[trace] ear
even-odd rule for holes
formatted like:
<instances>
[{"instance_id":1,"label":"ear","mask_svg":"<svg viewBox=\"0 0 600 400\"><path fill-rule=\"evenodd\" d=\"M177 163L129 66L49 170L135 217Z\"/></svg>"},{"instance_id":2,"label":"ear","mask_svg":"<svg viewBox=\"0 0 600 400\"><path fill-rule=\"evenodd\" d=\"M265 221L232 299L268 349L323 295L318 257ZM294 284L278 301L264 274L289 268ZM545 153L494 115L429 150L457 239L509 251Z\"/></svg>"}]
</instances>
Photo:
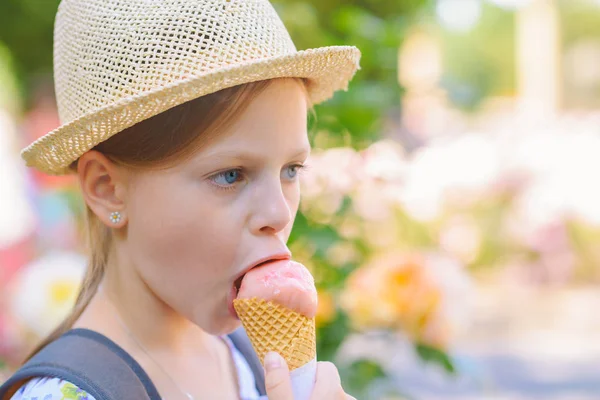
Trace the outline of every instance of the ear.
<instances>
[{"instance_id":1,"label":"ear","mask_svg":"<svg viewBox=\"0 0 600 400\"><path fill-rule=\"evenodd\" d=\"M114 163L101 153L95 150L91 150L83 154L78 161L77 168L77 172L84 199L88 206L105 225L112 228L121 228L125 226L127 220L125 202L126 184L125 175L122 169L117 167ZM120 214L120 218L118 221L112 217L116 212Z\"/></svg>"}]
</instances>

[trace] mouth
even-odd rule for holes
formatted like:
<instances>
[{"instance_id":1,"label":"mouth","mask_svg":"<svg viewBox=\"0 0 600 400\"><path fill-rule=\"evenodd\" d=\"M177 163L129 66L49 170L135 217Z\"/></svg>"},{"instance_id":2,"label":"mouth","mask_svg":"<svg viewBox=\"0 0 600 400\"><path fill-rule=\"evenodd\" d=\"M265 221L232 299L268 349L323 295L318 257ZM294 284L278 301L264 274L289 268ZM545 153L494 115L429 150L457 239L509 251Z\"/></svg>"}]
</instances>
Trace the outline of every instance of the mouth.
<instances>
[{"instance_id":1,"label":"mouth","mask_svg":"<svg viewBox=\"0 0 600 400\"><path fill-rule=\"evenodd\" d=\"M246 271L241 274L234 282L233 284L234 294L234 299L238 297L237 296L241 287L243 279L248 272L253 269L269 263L272 262L280 260L280 258L273 258L259 263L255 265Z\"/></svg>"},{"instance_id":2,"label":"mouth","mask_svg":"<svg viewBox=\"0 0 600 400\"><path fill-rule=\"evenodd\" d=\"M290 254L283 254L279 255L272 256L268 259L259 261L259 262L243 271L233 282L230 291L228 305L229 311L231 315L237 319L239 319L235 310L233 306L233 302L238 296L239 292L241 288L242 282L246 274L253 269L257 268L269 263L286 259L290 259Z\"/></svg>"},{"instance_id":3,"label":"mouth","mask_svg":"<svg viewBox=\"0 0 600 400\"><path fill-rule=\"evenodd\" d=\"M239 292L243 278L245 277L245 272L244 274L234 281L233 287L235 291L235 297L236 299Z\"/></svg>"},{"instance_id":4,"label":"mouth","mask_svg":"<svg viewBox=\"0 0 600 400\"><path fill-rule=\"evenodd\" d=\"M234 282L230 290L228 301L228 305L229 313L234 317L238 320L239 318L236 311L234 305L233 307L233 302L236 298L237 299L242 282L243 279L245 275L245 272L244 274L237 278Z\"/></svg>"}]
</instances>

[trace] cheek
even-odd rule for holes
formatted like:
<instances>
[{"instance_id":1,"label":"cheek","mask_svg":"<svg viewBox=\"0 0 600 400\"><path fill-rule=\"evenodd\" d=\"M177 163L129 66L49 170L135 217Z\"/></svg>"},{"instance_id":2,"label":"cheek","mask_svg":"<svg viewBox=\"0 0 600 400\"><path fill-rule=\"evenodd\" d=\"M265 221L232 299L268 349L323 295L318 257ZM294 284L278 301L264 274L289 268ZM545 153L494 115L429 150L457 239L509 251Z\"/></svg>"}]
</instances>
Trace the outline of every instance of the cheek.
<instances>
[{"instance_id":1,"label":"cheek","mask_svg":"<svg viewBox=\"0 0 600 400\"><path fill-rule=\"evenodd\" d=\"M232 219L224 217L225 212L206 200L208 196L202 194L194 187L172 185L152 194L140 192L140 196L133 209L129 229L129 237L138 268L142 268L145 276L162 285L167 281L183 292L205 289L220 279L221 275L228 276L228 268L232 262L229 258L234 256L231 249L235 248L238 237L234 233L241 230L234 226Z\"/></svg>"}]
</instances>

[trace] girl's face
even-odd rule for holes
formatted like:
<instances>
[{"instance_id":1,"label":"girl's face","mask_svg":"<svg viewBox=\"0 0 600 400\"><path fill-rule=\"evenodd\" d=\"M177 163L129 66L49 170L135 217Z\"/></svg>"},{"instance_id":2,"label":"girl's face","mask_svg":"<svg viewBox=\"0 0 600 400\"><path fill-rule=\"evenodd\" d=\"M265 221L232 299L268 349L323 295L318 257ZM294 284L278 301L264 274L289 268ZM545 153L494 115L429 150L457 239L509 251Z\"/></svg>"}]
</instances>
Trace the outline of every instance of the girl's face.
<instances>
[{"instance_id":1,"label":"girl's face","mask_svg":"<svg viewBox=\"0 0 600 400\"><path fill-rule=\"evenodd\" d=\"M293 79L275 81L253 101L236 122L224 133L187 160L170 169L134 173L126 190L126 211L128 220L126 246L128 255L141 278L153 293L169 306L211 334L226 334L240 325L230 311L231 291L235 279L253 263L262 258L287 251L286 245L300 201L299 172L309 154L310 146L307 135L307 105L304 91Z\"/></svg>"}]
</instances>

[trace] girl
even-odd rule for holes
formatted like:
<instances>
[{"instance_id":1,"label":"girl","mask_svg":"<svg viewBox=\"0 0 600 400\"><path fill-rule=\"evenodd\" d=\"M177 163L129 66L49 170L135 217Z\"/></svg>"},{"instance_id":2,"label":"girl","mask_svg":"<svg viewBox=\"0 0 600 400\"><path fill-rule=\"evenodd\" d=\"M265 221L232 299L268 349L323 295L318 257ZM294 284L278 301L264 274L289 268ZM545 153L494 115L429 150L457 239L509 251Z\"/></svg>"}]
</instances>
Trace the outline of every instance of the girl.
<instances>
[{"instance_id":1,"label":"girl","mask_svg":"<svg viewBox=\"0 0 600 400\"><path fill-rule=\"evenodd\" d=\"M21 153L29 165L51 174L76 173L87 209L90 255L89 268L72 314L32 354L58 342L65 332L86 332L120 350L146 386L150 399L154 390L164 399L259 399L257 386L249 365L227 335L241 326L232 306L235 279L263 260L292 257L286 245L300 201L299 177L310 152L307 130L307 114L312 105L327 99L337 90L345 89L358 67L360 54L355 47L336 46L298 52L270 3L266 0L62 0L56 17L54 51L55 85L62 126L30 145ZM90 389L54 373L9 381L4 387L6 399L93 399ZM265 357L266 391L270 400L292 399L287 364L274 352ZM313 399L346 399L336 368L331 363L319 363ZM108 374L113 372L101 359L76 355ZM63 346L54 358L73 356L74 348Z\"/></svg>"}]
</instances>

